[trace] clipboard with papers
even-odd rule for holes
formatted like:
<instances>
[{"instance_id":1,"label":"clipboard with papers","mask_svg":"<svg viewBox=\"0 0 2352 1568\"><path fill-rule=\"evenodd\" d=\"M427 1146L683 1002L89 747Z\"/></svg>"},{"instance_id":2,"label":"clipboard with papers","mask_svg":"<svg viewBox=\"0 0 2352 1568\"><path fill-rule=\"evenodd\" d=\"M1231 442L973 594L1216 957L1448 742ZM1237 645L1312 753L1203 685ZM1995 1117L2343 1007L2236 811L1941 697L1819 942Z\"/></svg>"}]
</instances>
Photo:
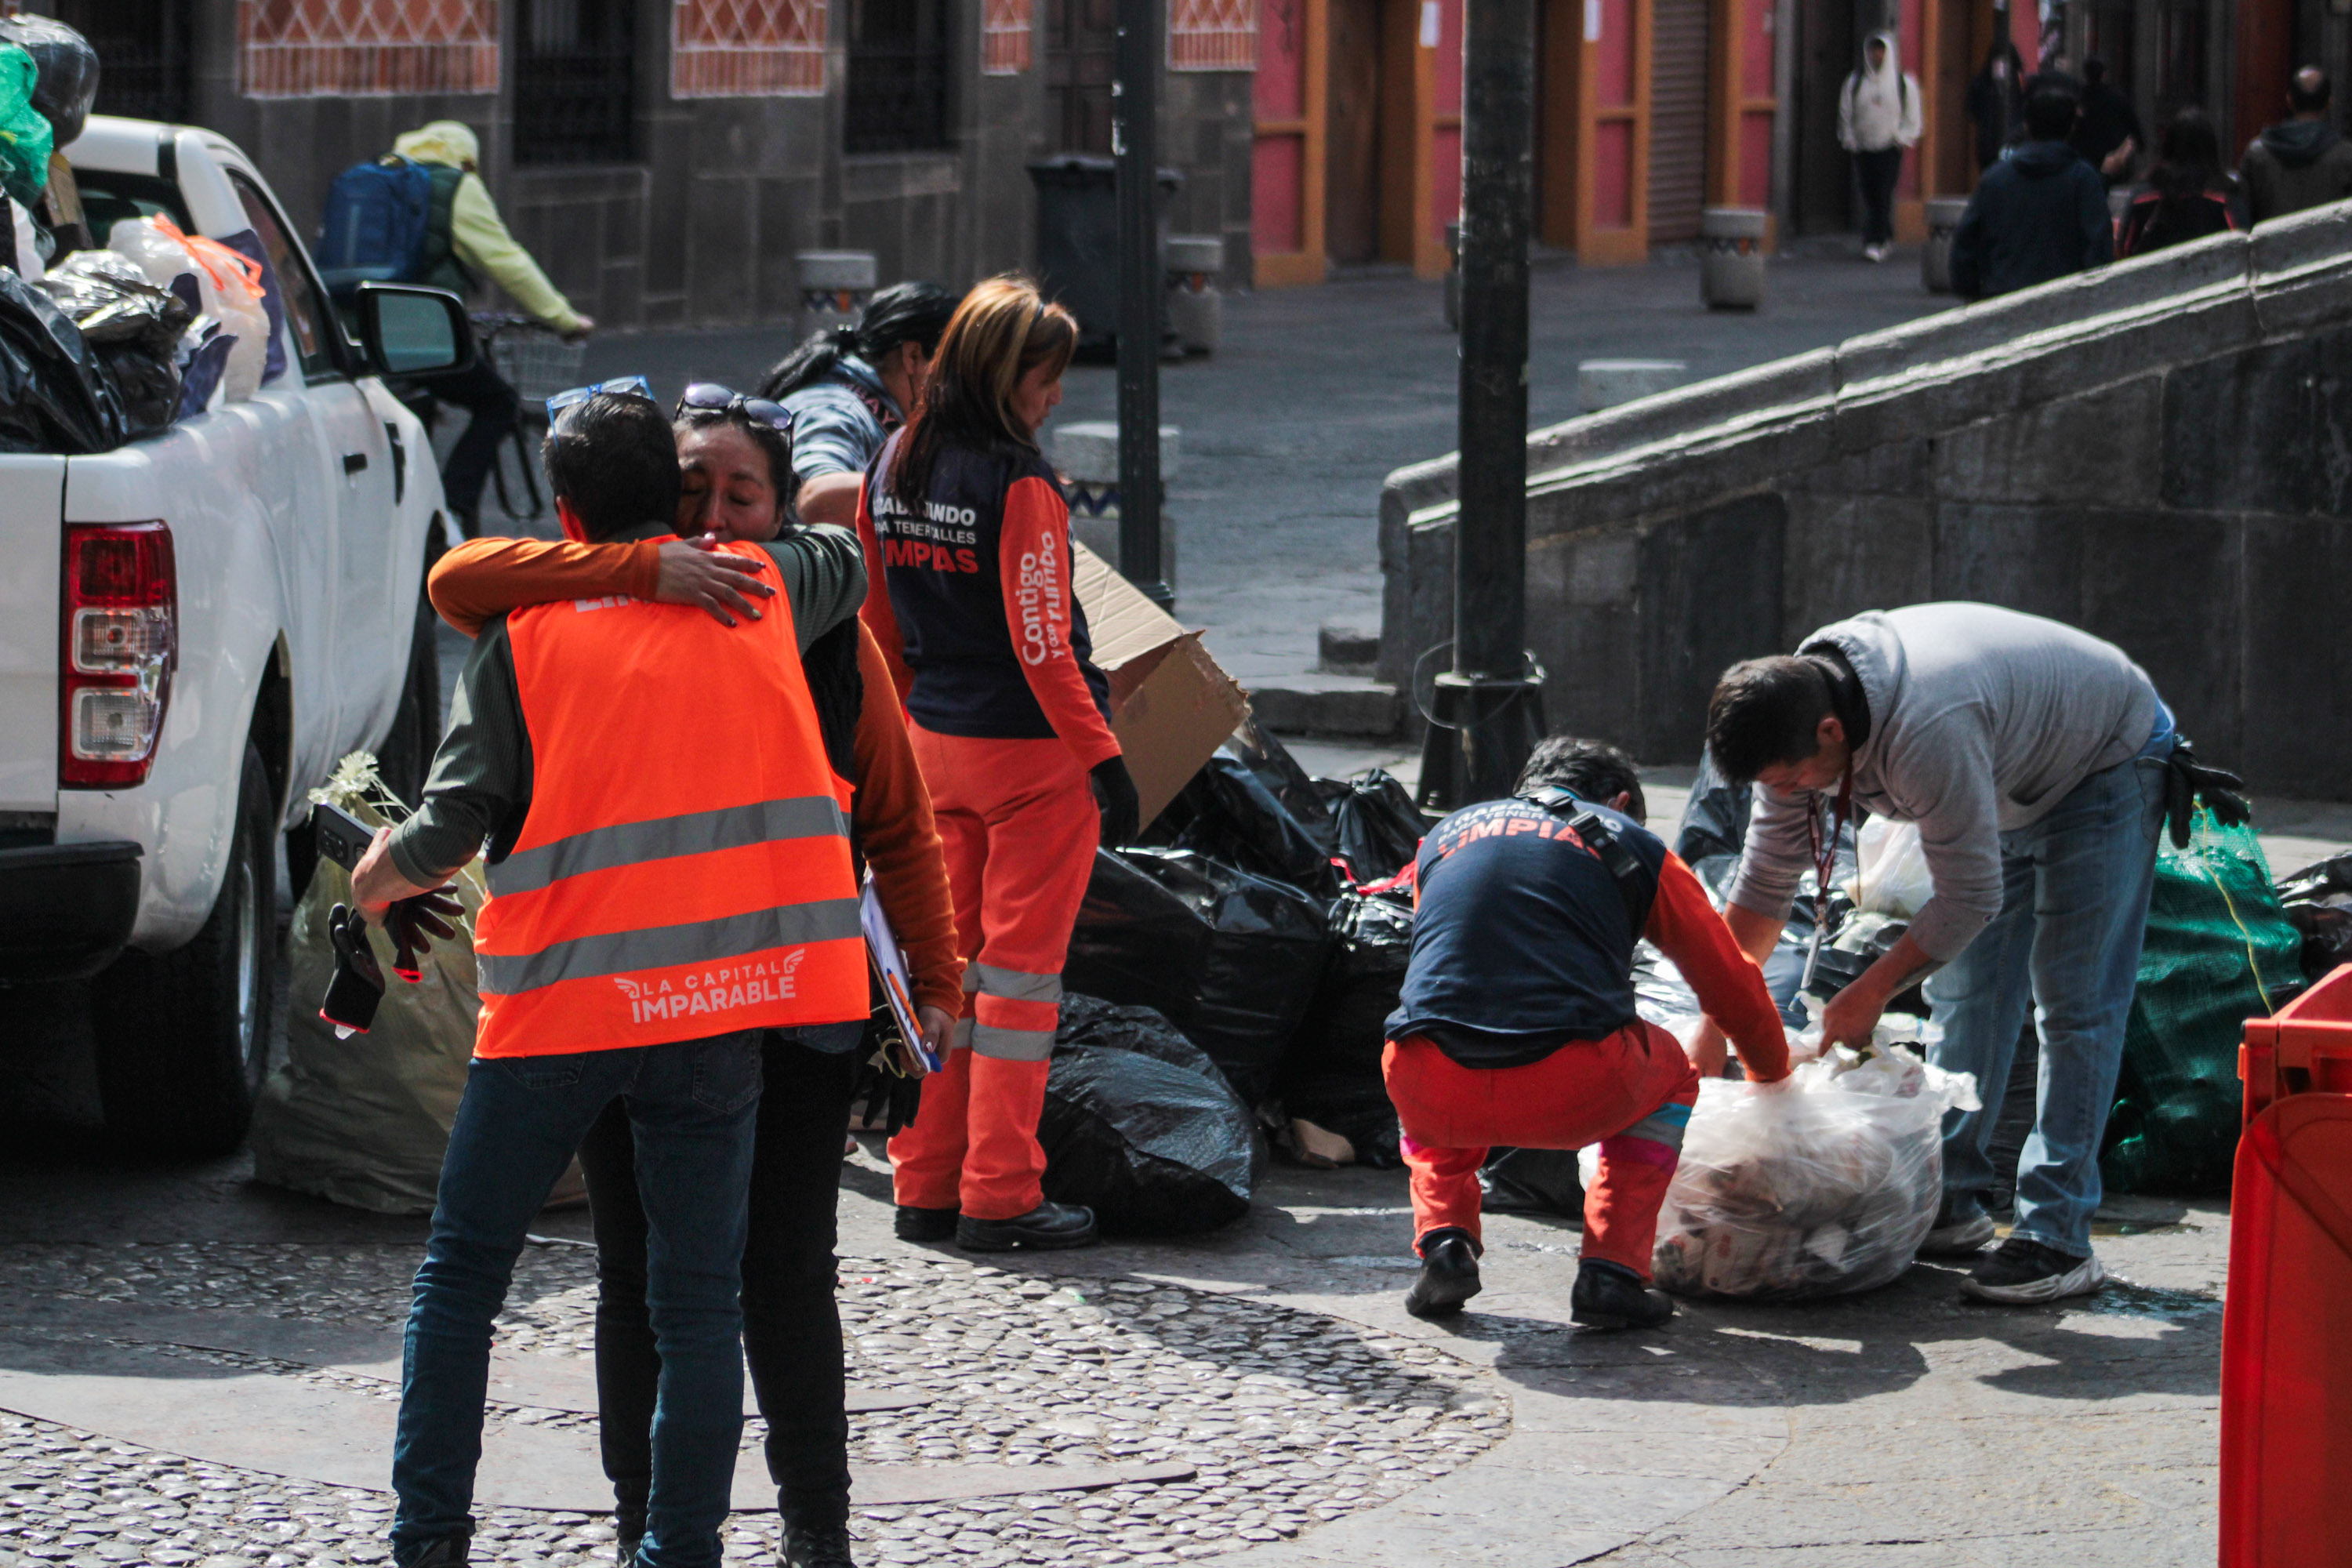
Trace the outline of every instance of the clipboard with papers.
<instances>
[{"instance_id":1,"label":"clipboard with papers","mask_svg":"<svg viewBox=\"0 0 2352 1568\"><path fill-rule=\"evenodd\" d=\"M927 1041L916 1015L907 964L879 898L876 884L869 871L863 889L860 910L862 929L875 970L909 1050L927 1072L938 1072L944 1065Z\"/></svg>"}]
</instances>

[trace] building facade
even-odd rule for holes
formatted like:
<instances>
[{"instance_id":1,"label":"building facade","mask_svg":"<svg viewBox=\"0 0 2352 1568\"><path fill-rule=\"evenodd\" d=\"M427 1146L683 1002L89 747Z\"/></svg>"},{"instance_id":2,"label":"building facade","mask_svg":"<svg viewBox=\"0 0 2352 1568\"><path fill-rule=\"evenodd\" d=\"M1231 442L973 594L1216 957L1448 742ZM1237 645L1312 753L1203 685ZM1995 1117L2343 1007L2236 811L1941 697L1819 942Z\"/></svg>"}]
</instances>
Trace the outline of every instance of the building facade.
<instances>
[{"instance_id":1,"label":"building facade","mask_svg":"<svg viewBox=\"0 0 2352 1568\"><path fill-rule=\"evenodd\" d=\"M1536 230L1539 242L1591 266L1643 261L1655 247L1695 241L1706 206L1766 208L1776 237L1850 232L1860 217L1849 156L1837 142L1839 96L1871 32L1890 31L1922 94L1923 137L1904 165L1896 212L1900 237L1924 238L1927 199L1968 195L1977 179L1967 90L2000 35L2015 41L2026 68L2100 57L2152 132L2176 108L2197 103L2239 147L2284 112L2284 81L2296 63L2319 62L2352 79L2352 0L2018 0L2014 7L1990 0L1539 0L1537 26ZM1444 229L1459 210L1462 0L1262 0L1254 176L1257 282L1265 286L1320 281L1335 268L1401 263L1427 277L1446 268Z\"/></svg>"},{"instance_id":2,"label":"building facade","mask_svg":"<svg viewBox=\"0 0 2352 1568\"><path fill-rule=\"evenodd\" d=\"M296 218L318 213L333 175L428 119L457 119L477 130L484 149L483 174L513 230L578 306L610 329L700 327L790 321L800 304L793 253L815 247L873 250L883 279L924 276L954 284L1032 262L1036 206L1025 163L1062 151L1108 151L1110 0L17 0L22 9L59 16L89 35L102 55L101 110L205 124L232 137L256 159ZM1225 235L1235 280L1247 277L1251 204L1248 68L1255 55L1255 0L1178 0L1163 95L1162 161L1184 177L1170 216L1176 232Z\"/></svg>"}]
</instances>

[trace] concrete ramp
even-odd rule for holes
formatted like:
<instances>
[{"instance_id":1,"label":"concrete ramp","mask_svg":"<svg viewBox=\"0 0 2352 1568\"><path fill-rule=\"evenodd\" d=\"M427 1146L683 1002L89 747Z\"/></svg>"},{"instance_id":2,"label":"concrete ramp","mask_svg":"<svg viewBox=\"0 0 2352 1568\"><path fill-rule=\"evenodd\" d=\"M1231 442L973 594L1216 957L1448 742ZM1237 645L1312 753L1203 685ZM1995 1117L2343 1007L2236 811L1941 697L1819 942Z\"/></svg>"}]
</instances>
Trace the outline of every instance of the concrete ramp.
<instances>
[{"instance_id":1,"label":"concrete ramp","mask_svg":"<svg viewBox=\"0 0 2352 1568\"><path fill-rule=\"evenodd\" d=\"M1932 317L1532 433L1528 442L1528 637L1548 670L1549 723L1627 744L1646 761L1695 761L1713 679L1733 660L1788 649L1813 627L1858 611L1938 599L1978 599L2056 617L2117 642L2148 670L2204 755L2239 768L2266 793L2352 799L2352 202L2346 202ZM1381 678L1402 685L1419 656L1448 638L1456 458L1397 469L1382 488L1380 542L1386 584Z\"/></svg>"}]
</instances>

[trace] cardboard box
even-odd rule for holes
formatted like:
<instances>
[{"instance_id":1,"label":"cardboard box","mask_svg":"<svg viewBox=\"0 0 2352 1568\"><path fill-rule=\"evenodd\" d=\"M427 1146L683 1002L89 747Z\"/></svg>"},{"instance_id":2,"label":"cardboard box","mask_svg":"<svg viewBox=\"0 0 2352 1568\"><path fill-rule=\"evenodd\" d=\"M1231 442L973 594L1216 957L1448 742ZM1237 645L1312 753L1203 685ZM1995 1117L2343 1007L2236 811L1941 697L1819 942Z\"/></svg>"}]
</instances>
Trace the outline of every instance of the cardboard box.
<instances>
[{"instance_id":1,"label":"cardboard box","mask_svg":"<svg viewBox=\"0 0 2352 1568\"><path fill-rule=\"evenodd\" d=\"M1101 558L1073 541L1073 590L1088 623L1095 662L1110 679L1113 724L1139 796L1140 820L1148 824L1159 815L1250 712L1246 695L1202 647L1199 635L1186 630Z\"/></svg>"}]
</instances>

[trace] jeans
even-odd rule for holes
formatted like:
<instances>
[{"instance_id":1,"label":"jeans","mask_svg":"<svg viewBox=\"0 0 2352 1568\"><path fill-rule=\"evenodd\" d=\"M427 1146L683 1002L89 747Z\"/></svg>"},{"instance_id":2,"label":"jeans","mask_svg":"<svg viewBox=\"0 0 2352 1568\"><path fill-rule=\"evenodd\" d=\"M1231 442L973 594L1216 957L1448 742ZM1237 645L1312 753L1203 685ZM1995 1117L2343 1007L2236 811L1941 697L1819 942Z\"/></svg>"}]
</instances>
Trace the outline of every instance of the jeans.
<instances>
[{"instance_id":1,"label":"jeans","mask_svg":"<svg viewBox=\"0 0 2352 1568\"><path fill-rule=\"evenodd\" d=\"M846 1525L850 1498L843 1346L836 1300L835 1208L856 1057L809 1047L789 1034L770 1034L762 1049L764 1090L758 1112L742 1276L743 1343L767 1428L766 1457L785 1521L804 1530ZM650 1436L663 1362L647 1310L647 1223L635 1172L636 1140L618 1105L606 1108L578 1149L591 1202L600 1274L595 1346L603 1457L625 1535L643 1530L654 1469Z\"/></svg>"},{"instance_id":2,"label":"jeans","mask_svg":"<svg viewBox=\"0 0 2352 1568\"><path fill-rule=\"evenodd\" d=\"M2001 912L1951 964L1927 979L1925 992L1943 1036L1933 1054L1937 1066L1975 1075L1983 1109L1948 1113L1944 1125L1944 1187L1953 1217L1978 1211L1995 1173L1987 1152L2030 999L2035 1005L2041 1048L2035 1125L2022 1150L2017 1177L2014 1234L2078 1258L2090 1255L2089 1226L2103 1196L2098 1154L2114 1096L2144 936L2164 802L2164 762L2152 753L2090 774L2038 823L2000 836L2004 884Z\"/></svg>"},{"instance_id":3,"label":"jeans","mask_svg":"<svg viewBox=\"0 0 2352 1568\"><path fill-rule=\"evenodd\" d=\"M1884 244L1892 241L1894 232L1892 212L1894 196L1900 176L1904 150L1900 145L1885 149L1857 151L1852 155L1864 210L1864 237L1866 244Z\"/></svg>"},{"instance_id":4,"label":"jeans","mask_svg":"<svg viewBox=\"0 0 2352 1568\"><path fill-rule=\"evenodd\" d=\"M481 494L499 457L499 445L517 429L520 407L517 392L497 374L487 355L464 373L432 382L429 388L436 399L467 409L472 416L443 467L443 487L447 506L466 522L467 537L473 537L473 521L478 515Z\"/></svg>"},{"instance_id":5,"label":"jeans","mask_svg":"<svg viewBox=\"0 0 2352 1568\"><path fill-rule=\"evenodd\" d=\"M492 1322L501 1307L527 1229L593 1121L615 1100L625 1100L635 1140L637 1189L649 1220L647 1300L663 1365L653 1428L650 1521L640 1561L653 1568L698 1568L719 1563L742 1422L739 1292L755 1116L762 1081L756 1030L655 1047L474 1060L452 1131L425 1260L415 1279L392 1476L398 1501L393 1537L395 1563L406 1568L436 1539L470 1533L473 1485L479 1455Z\"/></svg>"}]
</instances>

